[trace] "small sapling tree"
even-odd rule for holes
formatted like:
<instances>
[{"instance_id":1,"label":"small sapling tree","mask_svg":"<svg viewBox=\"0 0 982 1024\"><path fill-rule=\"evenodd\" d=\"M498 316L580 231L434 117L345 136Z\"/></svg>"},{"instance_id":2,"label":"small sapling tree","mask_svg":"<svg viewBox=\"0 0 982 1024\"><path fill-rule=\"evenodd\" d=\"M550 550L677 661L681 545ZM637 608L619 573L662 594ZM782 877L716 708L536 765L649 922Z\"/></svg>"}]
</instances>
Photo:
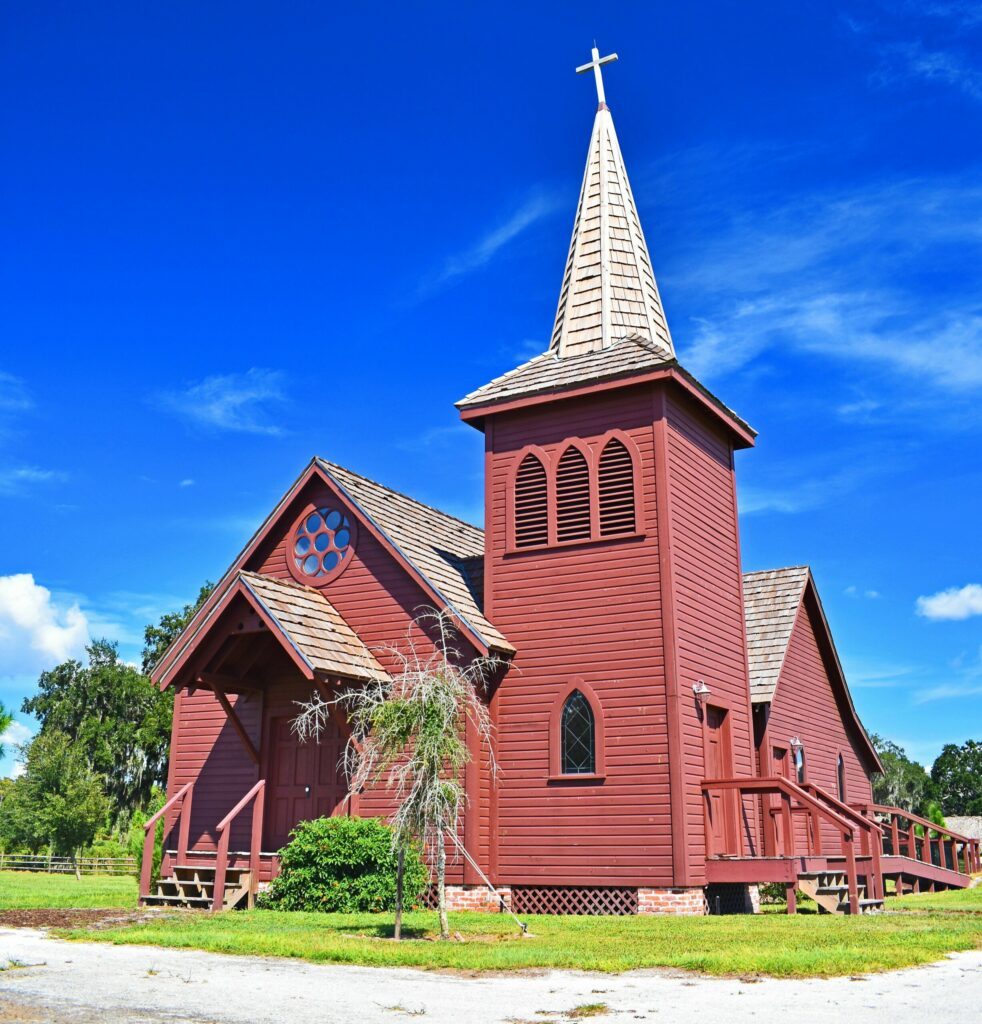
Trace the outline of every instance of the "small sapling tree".
<instances>
[{"instance_id":1,"label":"small sapling tree","mask_svg":"<svg viewBox=\"0 0 982 1024\"><path fill-rule=\"evenodd\" d=\"M487 756L492 777L496 770L491 743L491 722L484 693L500 661L492 656L469 658L462 653L449 610L427 609L414 618L402 643L381 649L382 660L395 666L394 675L342 690L329 702L315 692L309 701L302 703L293 728L302 742L317 737L330 718L340 710L347 719L351 732L343 759L352 793L372 784L384 784L395 796L396 808L390 818L397 861L396 939L400 937L402 906L402 867L407 846L415 839L421 843L435 866L441 939L450 938L446 906L446 846L448 834L456 837L465 796L461 775L471 756L466 740L468 722Z\"/></svg>"}]
</instances>

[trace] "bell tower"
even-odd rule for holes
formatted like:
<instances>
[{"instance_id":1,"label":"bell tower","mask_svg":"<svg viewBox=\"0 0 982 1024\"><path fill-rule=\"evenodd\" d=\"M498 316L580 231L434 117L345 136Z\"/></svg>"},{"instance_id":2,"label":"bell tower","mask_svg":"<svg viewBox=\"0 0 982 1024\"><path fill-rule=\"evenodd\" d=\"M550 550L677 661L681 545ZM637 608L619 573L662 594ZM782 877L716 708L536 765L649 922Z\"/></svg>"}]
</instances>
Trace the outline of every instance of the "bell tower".
<instances>
[{"instance_id":1,"label":"bell tower","mask_svg":"<svg viewBox=\"0 0 982 1024\"><path fill-rule=\"evenodd\" d=\"M492 876L530 910L550 893L575 905L643 908L677 897L680 909L700 909L705 878L705 819L701 784L710 763L713 771L753 774L753 743L746 656L733 452L752 445L755 432L679 365L603 85L601 67L617 59L594 50L579 72L594 71L598 100L549 349L458 402L462 419L485 432L486 452L485 613L517 648L516 660L492 698L500 778L491 802Z\"/></svg>"}]
</instances>

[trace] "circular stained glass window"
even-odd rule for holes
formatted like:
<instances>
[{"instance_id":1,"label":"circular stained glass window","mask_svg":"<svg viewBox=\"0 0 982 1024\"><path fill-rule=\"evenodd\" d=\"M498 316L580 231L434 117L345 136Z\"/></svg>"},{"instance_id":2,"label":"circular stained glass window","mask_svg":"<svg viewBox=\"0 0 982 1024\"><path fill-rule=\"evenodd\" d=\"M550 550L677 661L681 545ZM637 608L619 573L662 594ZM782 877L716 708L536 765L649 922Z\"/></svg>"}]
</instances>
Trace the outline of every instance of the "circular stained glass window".
<instances>
[{"instance_id":1,"label":"circular stained glass window","mask_svg":"<svg viewBox=\"0 0 982 1024\"><path fill-rule=\"evenodd\" d=\"M336 574L350 560L353 548L354 526L345 513L329 506L306 511L295 528L291 543L290 562L295 575L301 578L324 582L326 577Z\"/></svg>"}]
</instances>

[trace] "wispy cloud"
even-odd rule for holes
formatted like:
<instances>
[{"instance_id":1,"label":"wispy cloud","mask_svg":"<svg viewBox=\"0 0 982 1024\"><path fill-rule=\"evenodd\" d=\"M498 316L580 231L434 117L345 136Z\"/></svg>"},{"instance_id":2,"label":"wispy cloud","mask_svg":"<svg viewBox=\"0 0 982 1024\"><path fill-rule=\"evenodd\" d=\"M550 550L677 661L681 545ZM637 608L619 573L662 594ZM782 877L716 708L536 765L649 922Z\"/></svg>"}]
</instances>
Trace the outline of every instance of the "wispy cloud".
<instances>
[{"instance_id":1,"label":"wispy cloud","mask_svg":"<svg viewBox=\"0 0 982 1024\"><path fill-rule=\"evenodd\" d=\"M157 396L158 404L197 425L216 430L276 436L285 433L284 427L272 420L273 412L283 406L286 401L283 373L270 369L252 368L244 373L211 376L187 386L182 390L165 392Z\"/></svg>"},{"instance_id":2,"label":"wispy cloud","mask_svg":"<svg viewBox=\"0 0 982 1024\"><path fill-rule=\"evenodd\" d=\"M896 410L896 388L905 389L911 400L923 400L924 382L938 395L975 396L982 390L982 187L974 175L961 180L907 180L869 184L850 191L812 193L773 208L762 198L734 214L682 262L684 270L667 278L668 287L692 297L691 307L704 310L686 342L684 327L677 334L682 362L700 377L711 379L729 375L773 350L823 356L842 364L866 364L890 372L893 391L886 402L882 378L869 387L860 404L843 407L843 415L866 415L885 406ZM930 300L934 289L918 290L917 281L927 273L946 273L945 301Z\"/></svg>"},{"instance_id":3,"label":"wispy cloud","mask_svg":"<svg viewBox=\"0 0 982 1024\"><path fill-rule=\"evenodd\" d=\"M773 484L738 481L738 506L741 514L774 513L795 514L812 510L836 500L850 492L882 468L869 465L852 467L831 472L814 471L811 475L801 476L802 467L785 467L775 464L769 468L776 479Z\"/></svg>"},{"instance_id":4,"label":"wispy cloud","mask_svg":"<svg viewBox=\"0 0 982 1024\"><path fill-rule=\"evenodd\" d=\"M917 692L914 696L913 700L915 704L919 705L940 700L957 699L982 695L982 684L976 683L950 683L928 688Z\"/></svg>"},{"instance_id":5,"label":"wispy cloud","mask_svg":"<svg viewBox=\"0 0 982 1024\"><path fill-rule=\"evenodd\" d=\"M195 485L195 480L191 478L185 478L180 481L178 485L181 488L189 488Z\"/></svg>"},{"instance_id":6,"label":"wispy cloud","mask_svg":"<svg viewBox=\"0 0 982 1024\"><path fill-rule=\"evenodd\" d=\"M537 191L503 221L485 234L476 242L460 252L449 257L441 268L423 279L418 290L418 297L423 298L484 267L502 250L532 226L558 209L561 201L559 194L543 191Z\"/></svg>"},{"instance_id":7,"label":"wispy cloud","mask_svg":"<svg viewBox=\"0 0 982 1024\"><path fill-rule=\"evenodd\" d=\"M887 86L911 79L932 82L956 88L972 100L982 103L982 71L956 52L941 49L929 50L919 41L889 44L881 47L882 64L872 76L876 85Z\"/></svg>"},{"instance_id":8,"label":"wispy cloud","mask_svg":"<svg viewBox=\"0 0 982 1024\"><path fill-rule=\"evenodd\" d=\"M847 596L857 598L864 598L870 600L875 600L881 597L880 592L874 589L856 587L856 585L850 585L845 588L844 592Z\"/></svg>"},{"instance_id":9,"label":"wispy cloud","mask_svg":"<svg viewBox=\"0 0 982 1024\"><path fill-rule=\"evenodd\" d=\"M42 469L34 466L0 468L0 496L13 496L22 495L31 491L35 486L64 481L67 475L59 471Z\"/></svg>"},{"instance_id":10,"label":"wispy cloud","mask_svg":"<svg viewBox=\"0 0 982 1024\"><path fill-rule=\"evenodd\" d=\"M14 375L0 371L0 414L16 413L26 411L32 408L34 403L23 381Z\"/></svg>"},{"instance_id":11,"label":"wispy cloud","mask_svg":"<svg viewBox=\"0 0 982 1024\"><path fill-rule=\"evenodd\" d=\"M952 587L934 594L917 598L916 607L918 615L936 621L958 621L982 614L982 585L973 583L960 587Z\"/></svg>"}]
</instances>

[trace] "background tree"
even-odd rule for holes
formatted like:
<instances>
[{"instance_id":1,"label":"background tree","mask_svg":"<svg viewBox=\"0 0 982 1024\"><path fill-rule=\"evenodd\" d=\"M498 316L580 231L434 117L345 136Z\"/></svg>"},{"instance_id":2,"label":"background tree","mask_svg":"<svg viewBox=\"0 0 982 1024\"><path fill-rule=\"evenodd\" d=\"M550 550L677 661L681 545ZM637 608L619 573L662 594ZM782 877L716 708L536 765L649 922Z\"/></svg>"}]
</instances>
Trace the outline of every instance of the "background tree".
<instances>
[{"instance_id":1,"label":"background tree","mask_svg":"<svg viewBox=\"0 0 982 1024\"><path fill-rule=\"evenodd\" d=\"M214 589L214 583L207 581L201 586L196 602L185 605L180 611L163 615L157 625L147 625L144 632L144 646L142 654L142 671L148 675L173 641L183 630L197 611Z\"/></svg>"},{"instance_id":2,"label":"background tree","mask_svg":"<svg viewBox=\"0 0 982 1024\"><path fill-rule=\"evenodd\" d=\"M402 906L402 868L406 849L415 839L422 843L436 869L441 939L450 938L446 906L446 846L449 834L456 837L464 794L461 775L471 755L464 738L468 720L473 724L483 749L487 749L492 775L495 769L490 740L491 724L486 702L481 695L499 661L484 656L468 660L456 646L457 637L448 610L423 612L411 624L403 644L383 651L399 667L391 680L378 679L341 692L334 702L324 702L315 691L293 724L300 739L316 738L331 716L332 704L346 714L352 732L344 757L352 792L371 784L383 784L395 794L397 807L390 820L397 859L396 938L400 935Z\"/></svg>"},{"instance_id":3,"label":"background tree","mask_svg":"<svg viewBox=\"0 0 982 1024\"><path fill-rule=\"evenodd\" d=\"M5 747L2 741L3 735L13 722L13 715L7 711L3 703L0 701L0 759L6 755Z\"/></svg>"},{"instance_id":4,"label":"background tree","mask_svg":"<svg viewBox=\"0 0 982 1024\"><path fill-rule=\"evenodd\" d=\"M962 747L950 743L944 746L941 753L932 766L931 775L938 799L945 813L949 815L982 815L982 743L969 739Z\"/></svg>"},{"instance_id":5,"label":"background tree","mask_svg":"<svg viewBox=\"0 0 982 1024\"><path fill-rule=\"evenodd\" d=\"M120 661L116 644L102 639L86 648L88 665L72 659L39 676L38 693L23 702L22 710L37 717L41 726L39 736L52 731L67 734L85 758L90 768L104 778L114 826L125 826L134 810L146 804L155 785L162 785L166 779L173 701L173 694L159 691L139 670Z\"/></svg>"},{"instance_id":6,"label":"background tree","mask_svg":"<svg viewBox=\"0 0 982 1024\"><path fill-rule=\"evenodd\" d=\"M877 803L898 807L916 814L923 814L934 795L934 788L930 777L923 766L909 758L900 746L873 733L871 740L885 769L883 775L873 775L873 796Z\"/></svg>"},{"instance_id":7,"label":"background tree","mask_svg":"<svg viewBox=\"0 0 982 1024\"><path fill-rule=\"evenodd\" d=\"M47 847L56 855L70 857L79 878L78 852L92 842L100 828L105 826L109 804L102 790L101 779L90 769L84 752L65 733L52 729L38 735L26 746L25 771L14 783L0 807L0 834L6 844L26 847L34 851Z\"/></svg>"}]
</instances>

